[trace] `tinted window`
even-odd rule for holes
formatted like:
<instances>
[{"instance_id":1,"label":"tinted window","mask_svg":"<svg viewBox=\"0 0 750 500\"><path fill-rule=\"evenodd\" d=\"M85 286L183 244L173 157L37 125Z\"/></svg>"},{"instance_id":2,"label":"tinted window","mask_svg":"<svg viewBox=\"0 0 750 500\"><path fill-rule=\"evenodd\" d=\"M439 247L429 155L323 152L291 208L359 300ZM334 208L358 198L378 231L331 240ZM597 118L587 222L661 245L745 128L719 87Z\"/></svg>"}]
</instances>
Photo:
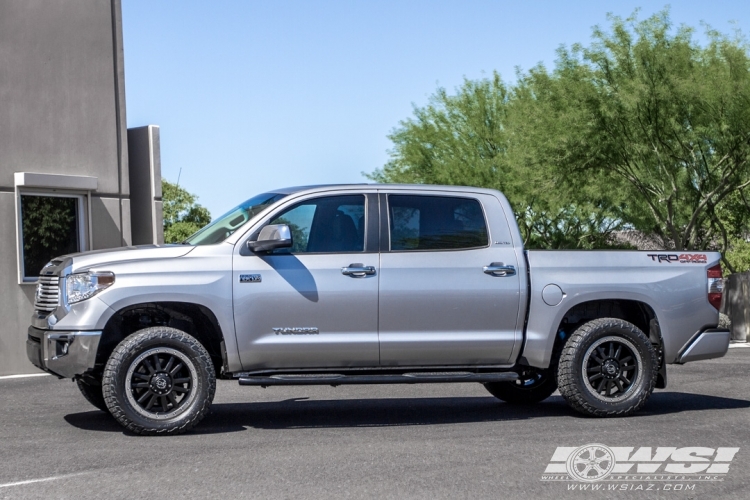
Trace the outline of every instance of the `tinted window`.
<instances>
[{"instance_id":1,"label":"tinted window","mask_svg":"<svg viewBox=\"0 0 750 500\"><path fill-rule=\"evenodd\" d=\"M79 199L71 197L30 195L21 195L21 234L23 249L23 278L30 278L37 277L44 265L55 257L66 254L80 252L80 248L79 225L80 227Z\"/></svg>"},{"instance_id":2,"label":"tinted window","mask_svg":"<svg viewBox=\"0 0 750 500\"><path fill-rule=\"evenodd\" d=\"M472 248L486 246L488 242L488 235L484 217L480 203L474 199L452 197L432 196L388 195L391 238L391 250L434 250Z\"/></svg>"},{"instance_id":3,"label":"tinted window","mask_svg":"<svg viewBox=\"0 0 750 500\"><path fill-rule=\"evenodd\" d=\"M272 253L334 253L363 251L365 238L365 195L353 195L351 196L337 196L318 198L304 201L286 210L274 218L269 224L286 224L291 228L293 244L291 249L278 249Z\"/></svg>"}]
</instances>

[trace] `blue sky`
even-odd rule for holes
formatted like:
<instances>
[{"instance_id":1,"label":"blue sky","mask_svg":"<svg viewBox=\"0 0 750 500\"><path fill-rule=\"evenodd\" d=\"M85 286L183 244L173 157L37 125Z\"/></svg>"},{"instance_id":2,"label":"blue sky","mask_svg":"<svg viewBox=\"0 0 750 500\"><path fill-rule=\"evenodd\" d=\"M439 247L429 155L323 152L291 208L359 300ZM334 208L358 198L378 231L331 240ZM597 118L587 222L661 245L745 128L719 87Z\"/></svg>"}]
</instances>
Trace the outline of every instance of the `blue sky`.
<instances>
[{"instance_id":1,"label":"blue sky","mask_svg":"<svg viewBox=\"0 0 750 500\"><path fill-rule=\"evenodd\" d=\"M423 106L438 86L453 90L465 78L478 79L498 71L506 81L514 80L516 66L526 70L540 62L551 68L558 46L589 42L593 25L607 26L607 12L626 17L640 6L642 19L664 8L668 3L627 1L424 1L420 0L336 1L163 1L123 0L123 8L127 117L128 126L161 125L162 177L175 182L181 169L180 184L198 196L215 218L254 194L289 185L368 181L360 174L380 167L388 160L389 132L412 113L412 105ZM671 2L672 23L700 27L701 20L726 34L737 28L750 34L750 1L703 0Z\"/></svg>"}]
</instances>

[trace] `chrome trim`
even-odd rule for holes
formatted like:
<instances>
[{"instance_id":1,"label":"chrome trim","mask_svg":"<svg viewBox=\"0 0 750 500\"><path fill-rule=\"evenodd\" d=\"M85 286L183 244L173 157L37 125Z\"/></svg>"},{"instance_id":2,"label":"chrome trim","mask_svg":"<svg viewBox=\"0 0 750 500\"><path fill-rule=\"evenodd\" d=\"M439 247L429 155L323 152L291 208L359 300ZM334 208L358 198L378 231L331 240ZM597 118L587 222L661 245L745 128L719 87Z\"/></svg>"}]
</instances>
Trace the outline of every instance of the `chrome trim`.
<instances>
[{"instance_id":1,"label":"chrome trim","mask_svg":"<svg viewBox=\"0 0 750 500\"><path fill-rule=\"evenodd\" d=\"M316 327L274 327L272 329L276 335L315 335L319 334L319 329Z\"/></svg>"},{"instance_id":2,"label":"chrome trim","mask_svg":"<svg viewBox=\"0 0 750 500\"><path fill-rule=\"evenodd\" d=\"M364 277L368 275L374 275L376 271L374 266L365 266L360 263L355 263L345 267L341 267L341 273L348 276L355 277Z\"/></svg>"},{"instance_id":3,"label":"chrome trim","mask_svg":"<svg viewBox=\"0 0 750 500\"><path fill-rule=\"evenodd\" d=\"M483 272L489 275L499 277L512 276L516 275L516 271L514 265L505 265L500 262L494 262L487 266L483 266Z\"/></svg>"},{"instance_id":4,"label":"chrome trim","mask_svg":"<svg viewBox=\"0 0 750 500\"><path fill-rule=\"evenodd\" d=\"M41 345L42 351L42 362L46 369L65 378L71 378L94 368L95 364L97 351L102 332L98 331L63 332L42 331Z\"/></svg>"},{"instance_id":5,"label":"chrome trim","mask_svg":"<svg viewBox=\"0 0 750 500\"><path fill-rule=\"evenodd\" d=\"M43 275L38 278L35 295L35 301L34 306L35 310L49 312L53 311L58 307L60 300L60 289L59 284L60 278L56 276Z\"/></svg>"}]
</instances>

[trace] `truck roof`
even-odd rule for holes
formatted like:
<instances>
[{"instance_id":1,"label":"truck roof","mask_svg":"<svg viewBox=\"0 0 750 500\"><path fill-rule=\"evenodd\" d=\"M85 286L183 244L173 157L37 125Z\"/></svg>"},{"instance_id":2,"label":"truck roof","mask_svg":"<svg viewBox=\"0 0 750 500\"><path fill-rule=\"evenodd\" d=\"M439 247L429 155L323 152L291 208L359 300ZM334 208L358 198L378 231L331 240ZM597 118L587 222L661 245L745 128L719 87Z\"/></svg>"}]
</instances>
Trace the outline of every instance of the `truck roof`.
<instances>
[{"instance_id":1,"label":"truck roof","mask_svg":"<svg viewBox=\"0 0 750 500\"><path fill-rule=\"evenodd\" d=\"M325 184L287 187L283 188L270 190L269 192L288 195L306 191L315 191L323 189L350 189L366 187L373 188L400 189L414 189L432 191L469 191L478 193L497 194L496 190L492 189L467 186L442 185L420 184L394 184L372 183L355 183L343 184Z\"/></svg>"}]
</instances>

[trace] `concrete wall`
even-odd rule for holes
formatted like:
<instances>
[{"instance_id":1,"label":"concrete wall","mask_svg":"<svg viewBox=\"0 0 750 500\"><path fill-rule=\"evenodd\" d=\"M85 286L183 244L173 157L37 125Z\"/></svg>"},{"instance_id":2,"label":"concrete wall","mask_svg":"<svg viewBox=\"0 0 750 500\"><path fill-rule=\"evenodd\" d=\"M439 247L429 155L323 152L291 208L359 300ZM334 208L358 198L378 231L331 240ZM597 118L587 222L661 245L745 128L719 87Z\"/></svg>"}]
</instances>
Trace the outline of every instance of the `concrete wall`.
<instances>
[{"instance_id":1,"label":"concrete wall","mask_svg":"<svg viewBox=\"0 0 750 500\"><path fill-rule=\"evenodd\" d=\"M17 283L17 259L14 172L33 172L92 176L98 179L97 190L91 193L92 248L96 249L128 245L131 241L127 135L125 116L124 75L120 0L9 0L0 2L0 299L0 375L37 371L26 359L25 350L26 331L33 308L34 285Z\"/></svg>"},{"instance_id":2,"label":"concrete wall","mask_svg":"<svg viewBox=\"0 0 750 500\"><path fill-rule=\"evenodd\" d=\"M732 333L731 340L735 342L746 342L750 341L750 272L730 274L724 281L724 290L722 298L721 312L727 315L731 323L730 329Z\"/></svg>"},{"instance_id":3,"label":"concrete wall","mask_svg":"<svg viewBox=\"0 0 750 500\"><path fill-rule=\"evenodd\" d=\"M130 176L132 235L134 245L155 244L160 244L164 242L163 233L163 220L160 155L160 130L157 125L146 126L128 129L129 166Z\"/></svg>"}]
</instances>

